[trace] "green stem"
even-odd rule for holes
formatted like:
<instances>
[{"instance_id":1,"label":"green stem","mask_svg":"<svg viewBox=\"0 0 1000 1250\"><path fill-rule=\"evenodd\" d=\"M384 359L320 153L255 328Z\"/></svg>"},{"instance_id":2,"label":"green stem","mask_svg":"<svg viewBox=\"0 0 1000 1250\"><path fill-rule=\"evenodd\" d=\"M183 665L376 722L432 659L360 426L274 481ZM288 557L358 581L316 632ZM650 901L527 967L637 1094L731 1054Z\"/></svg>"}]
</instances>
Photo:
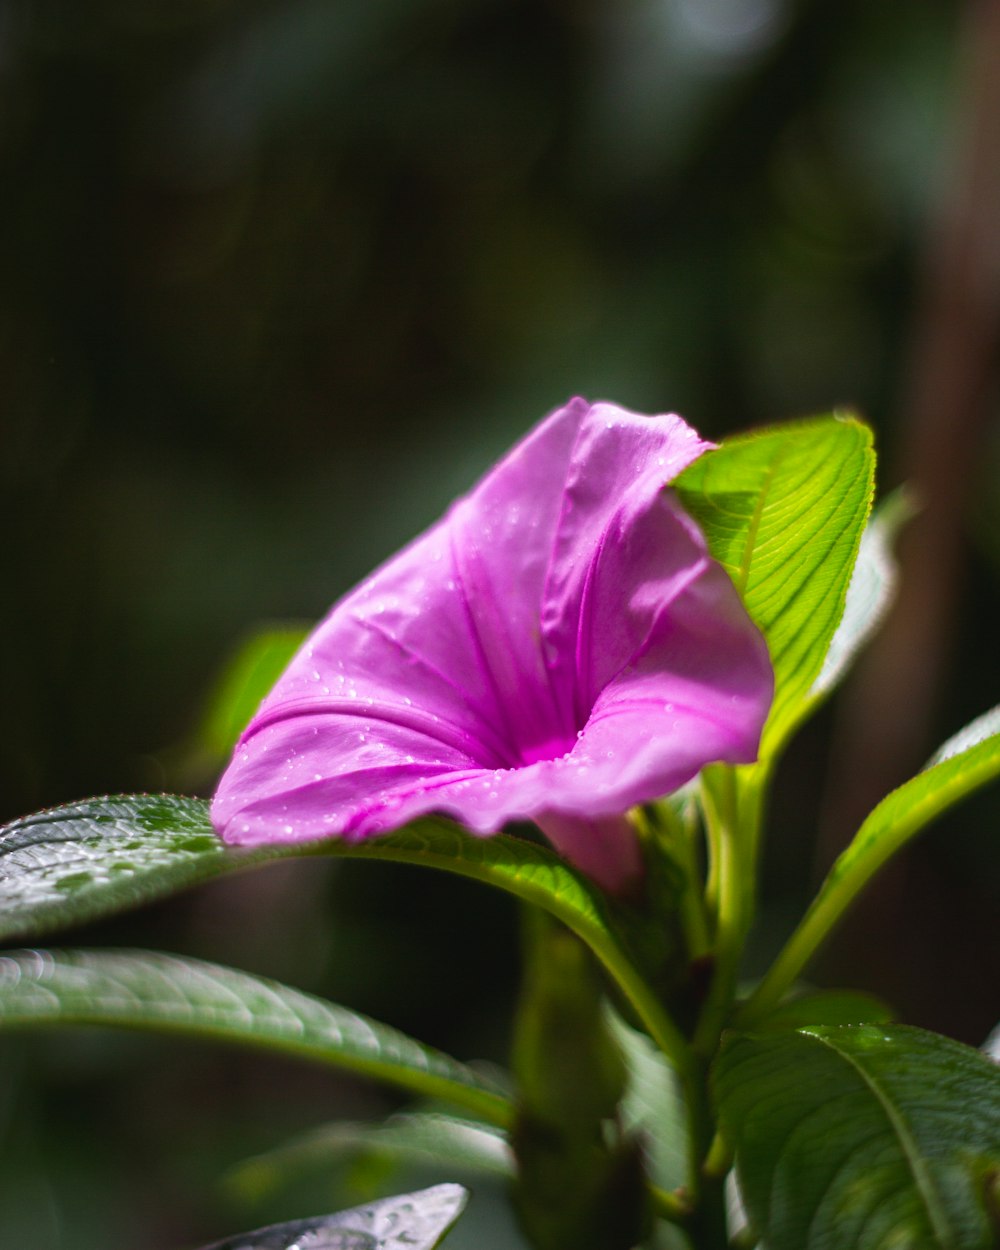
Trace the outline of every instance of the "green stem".
<instances>
[{"instance_id":1,"label":"green stem","mask_svg":"<svg viewBox=\"0 0 1000 1250\"><path fill-rule=\"evenodd\" d=\"M762 980L738 1012L736 1021L741 1028L750 1027L780 1002L859 895L878 871L929 819L928 812L922 809L909 812L905 817L881 830L877 838L865 838L867 821L850 845L835 862L801 921Z\"/></svg>"},{"instance_id":2,"label":"green stem","mask_svg":"<svg viewBox=\"0 0 1000 1250\"><path fill-rule=\"evenodd\" d=\"M711 985L695 1031L693 1047L696 1054L707 1060L714 1052L733 1000L747 926L747 907L749 897L743 861L736 775L730 767L716 771L711 783L704 786L706 818L713 859L712 875L717 891L717 916L714 972Z\"/></svg>"},{"instance_id":3,"label":"green stem","mask_svg":"<svg viewBox=\"0 0 1000 1250\"><path fill-rule=\"evenodd\" d=\"M692 1213L692 1208L686 1196L666 1190L650 1183L648 1191L655 1214L660 1218L672 1223L684 1226L690 1220Z\"/></svg>"},{"instance_id":4,"label":"green stem","mask_svg":"<svg viewBox=\"0 0 1000 1250\"><path fill-rule=\"evenodd\" d=\"M665 854L682 870L683 882L678 907L689 959L697 960L711 952L709 921L698 851L699 825L695 806L692 802L683 813L675 810L667 799L637 810L638 821L644 836L651 842L662 846Z\"/></svg>"},{"instance_id":5,"label":"green stem","mask_svg":"<svg viewBox=\"0 0 1000 1250\"><path fill-rule=\"evenodd\" d=\"M736 1022L740 1028L749 1028L777 1005L792 986L854 900L884 861L888 854L876 863L859 861L840 877L836 878L837 864L829 875L801 921L764 977L738 1012Z\"/></svg>"},{"instance_id":6,"label":"green stem","mask_svg":"<svg viewBox=\"0 0 1000 1250\"><path fill-rule=\"evenodd\" d=\"M703 1188L702 1199L697 1209L685 1224L685 1231L692 1246L699 1250L726 1250L729 1244L728 1237L724 1178L706 1178Z\"/></svg>"},{"instance_id":7,"label":"green stem","mask_svg":"<svg viewBox=\"0 0 1000 1250\"><path fill-rule=\"evenodd\" d=\"M948 755L889 794L870 813L844 852L837 858L811 905L770 969L738 1013L736 1021L740 1027L750 1027L781 1000L862 891L886 862L938 815L1000 772L1000 747L995 734L955 754Z\"/></svg>"}]
</instances>

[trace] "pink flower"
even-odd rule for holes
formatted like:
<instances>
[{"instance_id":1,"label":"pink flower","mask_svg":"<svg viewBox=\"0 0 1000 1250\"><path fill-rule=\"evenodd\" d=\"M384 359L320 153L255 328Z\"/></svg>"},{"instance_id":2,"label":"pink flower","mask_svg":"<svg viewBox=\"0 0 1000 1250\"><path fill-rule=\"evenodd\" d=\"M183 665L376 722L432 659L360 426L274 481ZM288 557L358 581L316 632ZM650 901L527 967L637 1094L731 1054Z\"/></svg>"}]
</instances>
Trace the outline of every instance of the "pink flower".
<instances>
[{"instance_id":1,"label":"pink flower","mask_svg":"<svg viewBox=\"0 0 1000 1250\"><path fill-rule=\"evenodd\" d=\"M681 787L709 762L752 762L772 695L773 675L765 646L724 570L708 556L704 539L664 485L710 447L676 415L641 416L609 404L576 399L550 415L443 518L334 606L298 653L245 730L213 800L213 821L226 842L253 845L339 836L353 841L389 831L430 812L447 814L478 835L494 833L511 820L533 820L564 856L612 892L626 893L641 876L641 853L626 811Z\"/></svg>"}]
</instances>

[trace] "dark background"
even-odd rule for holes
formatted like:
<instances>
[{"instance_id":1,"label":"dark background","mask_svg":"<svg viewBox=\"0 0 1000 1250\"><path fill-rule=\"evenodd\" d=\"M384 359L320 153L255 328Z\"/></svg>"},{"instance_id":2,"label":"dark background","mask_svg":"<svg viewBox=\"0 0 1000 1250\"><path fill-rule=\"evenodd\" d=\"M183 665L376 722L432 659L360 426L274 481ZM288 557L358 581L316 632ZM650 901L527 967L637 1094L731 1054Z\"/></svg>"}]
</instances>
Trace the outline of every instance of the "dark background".
<instances>
[{"instance_id":1,"label":"dark background","mask_svg":"<svg viewBox=\"0 0 1000 1250\"><path fill-rule=\"evenodd\" d=\"M678 410L708 436L847 404L877 427L886 487L910 479L925 505L902 545L908 592L864 675L790 750L774 798L758 962L777 947L828 861L879 796L918 767L941 739L997 700L1000 611L996 316L1000 301L1000 113L983 66L1000 58L995 4L800 0L0 0L0 380L4 532L0 803L3 819L89 793L178 788L211 792L212 767L193 775L185 749L216 674L244 633L264 620L309 620L439 512L540 416L574 392L648 411ZM0 1051L0 1242L41 1250L180 1247L245 1226L356 1200L386 1179L354 1168L256 1198L219 1185L225 1167L327 1118L384 1112L389 1096L334 1077L185 1044L97 1034L5 1040ZM461 1055L503 1058L518 957L514 909L477 887L379 867L300 865L214 886L71 940L152 945L235 963L341 999ZM998 796L972 801L918 845L858 913L816 972L819 981L863 984L890 999L903 1017L978 1044L1000 1015ZM463 1245L508 1247L486 1186Z\"/></svg>"}]
</instances>

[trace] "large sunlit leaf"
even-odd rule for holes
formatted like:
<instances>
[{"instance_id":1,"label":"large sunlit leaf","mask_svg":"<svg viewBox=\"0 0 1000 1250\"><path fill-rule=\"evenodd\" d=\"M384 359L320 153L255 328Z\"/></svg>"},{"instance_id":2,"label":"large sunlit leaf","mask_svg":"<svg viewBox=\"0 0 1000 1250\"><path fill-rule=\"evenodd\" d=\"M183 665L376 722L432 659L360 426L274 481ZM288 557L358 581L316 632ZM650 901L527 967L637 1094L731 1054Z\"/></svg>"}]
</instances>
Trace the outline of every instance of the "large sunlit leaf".
<instances>
[{"instance_id":1,"label":"large sunlit leaf","mask_svg":"<svg viewBox=\"0 0 1000 1250\"><path fill-rule=\"evenodd\" d=\"M898 581L898 569L893 549L896 534L911 514L911 507L905 494L897 491L874 512L865 528L847 591L843 615L832 639L821 669L810 691L811 700L821 700L842 680L859 652L879 629L895 598Z\"/></svg>"},{"instance_id":2,"label":"large sunlit leaf","mask_svg":"<svg viewBox=\"0 0 1000 1250\"><path fill-rule=\"evenodd\" d=\"M927 1032L896 1024L809 1028L789 1033L729 1036L715 1068L715 1086L723 1127L735 1146L741 1191L753 1226L769 1250L990 1250L1000 1239L994 1190L1000 1171L1000 1068L975 1050Z\"/></svg>"},{"instance_id":3,"label":"large sunlit leaf","mask_svg":"<svg viewBox=\"0 0 1000 1250\"><path fill-rule=\"evenodd\" d=\"M763 1011L769 1011L792 984L856 898L883 865L936 817L1000 774L1000 706L978 718L948 741L935 755L924 770L885 797L868 816L847 848L837 859L799 925L740 1014L741 1024L756 1023Z\"/></svg>"},{"instance_id":4,"label":"large sunlit leaf","mask_svg":"<svg viewBox=\"0 0 1000 1250\"><path fill-rule=\"evenodd\" d=\"M467 1191L455 1184L446 1184L415 1192L383 1199L333 1215L283 1223L236 1236L203 1248L207 1250L434 1250L461 1214L467 1200Z\"/></svg>"},{"instance_id":5,"label":"large sunlit leaf","mask_svg":"<svg viewBox=\"0 0 1000 1250\"><path fill-rule=\"evenodd\" d=\"M328 1064L395 1085L424 1096L444 1099L494 1123L506 1125L512 1109L495 1081L389 1027L328 1002L267 979L201 961L144 951L19 951L0 956L0 1029L69 1024L139 1028L249 1045Z\"/></svg>"},{"instance_id":6,"label":"large sunlit leaf","mask_svg":"<svg viewBox=\"0 0 1000 1250\"><path fill-rule=\"evenodd\" d=\"M761 750L762 761L772 758L811 704L810 695L844 611L845 599L872 499L874 464L871 433L863 424L850 418L830 417L794 423L730 439L687 469L675 483L683 502L702 527L712 553L729 571L750 613L767 640L776 676L776 691Z\"/></svg>"}]
</instances>

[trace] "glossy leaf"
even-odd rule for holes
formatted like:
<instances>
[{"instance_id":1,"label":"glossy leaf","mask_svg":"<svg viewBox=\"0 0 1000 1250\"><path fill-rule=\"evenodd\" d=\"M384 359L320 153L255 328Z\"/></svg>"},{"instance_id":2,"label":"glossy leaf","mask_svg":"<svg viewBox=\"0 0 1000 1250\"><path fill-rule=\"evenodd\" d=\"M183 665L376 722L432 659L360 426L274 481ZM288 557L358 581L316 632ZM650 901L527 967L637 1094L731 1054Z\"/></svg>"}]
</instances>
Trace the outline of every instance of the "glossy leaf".
<instances>
[{"instance_id":1,"label":"glossy leaf","mask_svg":"<svg viewBox=\"0 0 1000 1250\"><path fill-rule=\"evenodd\" d=\"M753 1226L769 1250L887 1250L888 1246L921 1250L991 1250L1000 1235L988 1192L1000 1174L1000 1069L977 1051L921 1030L893 1024L810 1028L786 1033L729 1036L715 1067L715 1087L723 1128L734 1144L741 1191Z\"/></svg>"},{"instance_id":2,"label":"glossy leaf","mask_svg":"<svg viewBox=\"0 0 1000 1250\"><path fill-rule=\"evenodd\" d=\"M408 1194L383 1199L333 1215L283 1223L236 1236L203 1248L207 1250L434 1250L461 1214L467 1200L467 1191L458 1185L446 1184Z\"/></svg>"},{"instance_id":3,"label":"glossy leaf","mask_svg":"<svg viewBox=\"0 0 1000 1250\"><path fill-rule=\"evenodd\" d=\"M0 957L0 1029L69 1024L139 1028L251 1045L332 1065L393 1084L423 1096L442 1098L499 1125L507 1124L512 1109L496 1082L391 1028L323 1000L263 978L204 962L144 951L20 951Z\"/></svg>"},{"instance_id":4,"label":"glossy leaf","mask_svg":"<svg viewBox=\"0 0 1000 1250\"><path fill-rule=\"evenodd\" d=\"M0 941L25 938L127 909L197 882L273 860L320 854L336 858L385 860L441 869L500 888L557 916L594 951L642 1015L666 1053L683 1065L684 1043L632 965L612 931L601 891L546 847L513 836L473 837L446 820L426 819L388 836L351 844L338 839L250 850L225 847L213 833L205 801L174 796L120 796L83 801L19 820L0 831Z\"/></svg>"},{"instance_id":5,"label":"glossy leaf","mask_svg":"<svg viewBox=\"0 0 1000 1250\"><path fill-rule=\"evenodd\" d=\"M870 431L857 420L829 416L730 439L687 469L675 484L687 509L699 521L713 555L727 568L750 613L767 640L776 676L776 693L761 749L761 760L770 760L811 705L810 695L844 611L845 598L872 498L874 462Z\"/></svg>"},{"instance_id":6,"label":"glossy leaf","mask_svg":"<svg viewBox=\"0 0 1000 1250\"><path fill-rule=\"evenodd\" d=\"M224 847L212 830L205 801L183 797L139 795L89 799L20 819L0 830L0 942L21 939L121 911L229 871L276 857L271 853L233 851Z\"/></svg>"},{"instance_id":7,"label":"glossy leaf","mask_svg":"<svg viewBox=\"0 0 1000 1250\"><path fill-rule=\"evenodd\" d=\"M354 844L328 838L314 843L249 850L224 846L211 827L205 800L168 795L139 795L89 799L20 819L0 830L0 941L108 915L227 872L275 860L320 854L338 858L381 859L439 868L494 885L556 913L574 930L605 928L604 901L599 891L546 847L507 835L477 839L447 821L427 819L391 835Z\"/></svg>"}]
</instances>

